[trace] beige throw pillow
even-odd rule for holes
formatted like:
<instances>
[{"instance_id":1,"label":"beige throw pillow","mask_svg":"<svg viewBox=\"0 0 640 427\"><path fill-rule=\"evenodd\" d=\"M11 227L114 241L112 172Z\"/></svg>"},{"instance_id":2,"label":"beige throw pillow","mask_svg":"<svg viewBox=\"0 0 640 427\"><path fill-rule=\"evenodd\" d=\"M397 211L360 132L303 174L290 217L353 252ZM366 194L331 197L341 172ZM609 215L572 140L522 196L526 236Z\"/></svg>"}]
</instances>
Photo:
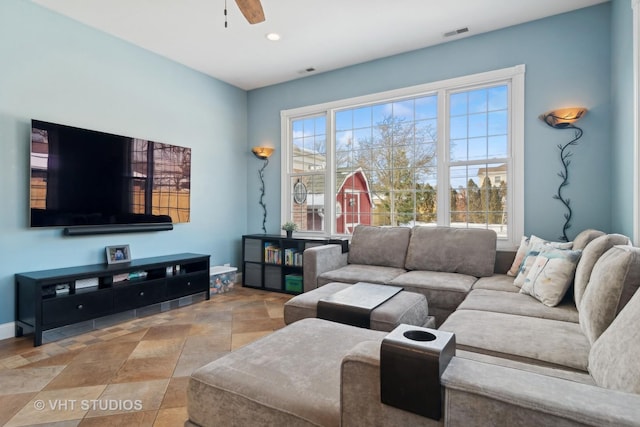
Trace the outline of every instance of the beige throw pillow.
<instances>
[{"instance_id":1,"label":"beige throw pillow","mask_svg":"<svg viewBox=\"0 0 640 427\"><path fill-rule=\"evenodd\" d=\"M514 285L521 288L536 257L545 246L561 249L571 249L573 242L550 242L533 235L529 239L528 251L519 265L517 275L514 280Z\"/></svg>"},{"instance_id":2,"label":"beige throw pillow","mask_svg":"<svg viewBox=\"0 0 640 427\"><path fill-rule=\"evenodd\" d=\"M525 257L529 250L530 238L526 236L522 236L519 247L517 251L512 265L506 274L513 277L517 276L520 266Z\"/></svg>"},{"instance_id":3,"label":"beige throw pillow","mask_svg":"<svg viewBox=\"0 0 640 427\"><path fill-rule=\"evenodd\" d=\"M578 250L558 249L546 245L535 258L520 290L520 293L527 294L532 296L548 306L553 307L559 304L572 283L576 267L581 255L582 251Z\"/></svg>"}]
</instances>

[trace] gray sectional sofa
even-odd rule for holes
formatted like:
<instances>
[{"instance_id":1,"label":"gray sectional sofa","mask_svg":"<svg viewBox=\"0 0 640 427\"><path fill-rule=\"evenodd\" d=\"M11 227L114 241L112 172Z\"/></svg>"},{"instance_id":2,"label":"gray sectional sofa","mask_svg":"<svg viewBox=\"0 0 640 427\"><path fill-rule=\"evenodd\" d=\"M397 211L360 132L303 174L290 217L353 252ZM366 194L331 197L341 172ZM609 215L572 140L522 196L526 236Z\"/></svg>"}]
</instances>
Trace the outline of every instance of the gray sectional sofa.
<instances>
[{"instance_id":1,"label":"gray sectional sofa","mask_svg":"<svg viewBox=\"0 0 640 427\"><path fill-rule=\"evenodd\" d=\"M344 253L335 245L311 248L304 253L304 292L331 282L353 283L362 282L400 286L407 291L425 294L428 302L430 315L435 316L438 325L461 304L478 278L491 278L494 274L496 258L496 233L490 230L480 229L461 229L442 227L379 227L359 225L355 228L348 253Z\"/></svg>"},{"instance_id":2,"label":"gray sectional sofa","mask_svg":"<svg viewBox=\"0 0 640 427\"><path fill-rule=\"evenodd\" d=\"M439 316L439 330L455 333L456 353L441 377L445 397L442 420L433 420L380 403L380 347L386 332L367 330L317 319L303 319L205 366L193 373L188 390L189 425L261 425L384 426L388 425L465 426L640 426L640 291L640 249L630 245L628 237L588 230L577 235L572 248L580 251L572 287L558 305L548 306L514 286L514 277L504 274L513 268L515 253L495 252L495 234L485 230L461 230L421 227L412 229L357 227L348 256L325 245L305 251L305 290L334 281L398 284L427 296L430 313Z\"/></svg>"}]
</instances>

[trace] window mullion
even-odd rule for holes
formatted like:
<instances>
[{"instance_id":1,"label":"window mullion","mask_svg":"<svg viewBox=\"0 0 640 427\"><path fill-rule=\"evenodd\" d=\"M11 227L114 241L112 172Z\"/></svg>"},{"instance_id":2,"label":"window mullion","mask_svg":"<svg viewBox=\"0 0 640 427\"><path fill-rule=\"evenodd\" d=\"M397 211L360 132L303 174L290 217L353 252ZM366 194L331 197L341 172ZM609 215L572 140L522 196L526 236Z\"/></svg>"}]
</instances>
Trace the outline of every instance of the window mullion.
<instances>
[{"instance_id":1,"label":"window mullion","mask_svg":"<svg viewBox=\"0 0 640 427\"><path fill-rule=\"evenodd\" d=\"M483 165L489 163L508 163L509 157L501 158L495 157L497 158L489 158L477 160L461 161L449 162L448 167L458 166L468 166Z\"/></svg>"},{"instance_id":2,"label":"window mullion","mask_svg":"<svg viewBox=\"0 0 640 427\"><path fill-rule=\"evenodd\" d=\"M281 224L291 220L291 209L292 201L290 185L291 169L291 161L290 159L293 154L293 134L292 125L294 118L286 115L281 112L281 197Z\"/></svg>"},{"instance_id":3,"label":"window mullion","mask_svg":"<svg viewBox=\"0 0 640 427\"><path fill-rule=\"evenodd\" d=\"M330 108L327 112L326 128L327 140L327 164L325 172L325 201L325 233L336 234L336 196L335 192L336 184L336 147L335 124L335 110Z\"/></svg>"},{"instance_id":4,"label":"window mullion","mask_svg":"<svg viewBox=\"0 0 640 427\"><path fill-rule=\"evenodd\" d=\"M450 208L449 169L449 133L448 94L446 90L441 90L437 92L438 102L438 115L437 117L438 129L437 133L438 137L436 162L437 160L437 225L442 226L448 226L450 222Z\"/></svg>"}]
</instances>

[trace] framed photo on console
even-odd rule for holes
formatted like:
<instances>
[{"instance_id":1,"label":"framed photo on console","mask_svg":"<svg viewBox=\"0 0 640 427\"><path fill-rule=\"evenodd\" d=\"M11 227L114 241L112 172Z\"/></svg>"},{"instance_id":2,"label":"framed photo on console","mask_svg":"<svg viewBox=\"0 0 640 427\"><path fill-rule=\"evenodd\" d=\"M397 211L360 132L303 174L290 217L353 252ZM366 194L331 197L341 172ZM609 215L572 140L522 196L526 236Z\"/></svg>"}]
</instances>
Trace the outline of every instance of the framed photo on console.
<instances>
[{"instance_id":1,"label":"framed photo on console","mask_svg":"<svg viewBox=\"0 0 640 427\"><path fill-rule=\"evenodd\" d=\"M107 263L110 264L130 262L131 260L131 255L129 245L117 245L115 246L107 246L106 251Z\"/></svg>"}]
</instances>

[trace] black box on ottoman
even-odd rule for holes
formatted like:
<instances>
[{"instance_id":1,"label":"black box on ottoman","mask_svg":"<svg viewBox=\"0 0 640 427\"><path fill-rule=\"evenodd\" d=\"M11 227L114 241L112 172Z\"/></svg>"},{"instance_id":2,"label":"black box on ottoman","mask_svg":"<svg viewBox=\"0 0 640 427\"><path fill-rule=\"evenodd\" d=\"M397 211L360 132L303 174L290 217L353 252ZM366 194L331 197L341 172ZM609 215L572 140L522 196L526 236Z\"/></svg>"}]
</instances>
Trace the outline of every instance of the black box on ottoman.
<instances>
[{"instance_id":1,"label":"black box on ottoman","mask_svg":"<svg viewBox=\"0 0 640 427\"><path fill-rule=\"evenodd\" d=\"M380 373L381 399L382 403L437 420L441 418L443 397L440 378L455 353L455 337L452 333L402 324L396 328L383 339L380 351Z\"/></svg>"}]
</instances>

